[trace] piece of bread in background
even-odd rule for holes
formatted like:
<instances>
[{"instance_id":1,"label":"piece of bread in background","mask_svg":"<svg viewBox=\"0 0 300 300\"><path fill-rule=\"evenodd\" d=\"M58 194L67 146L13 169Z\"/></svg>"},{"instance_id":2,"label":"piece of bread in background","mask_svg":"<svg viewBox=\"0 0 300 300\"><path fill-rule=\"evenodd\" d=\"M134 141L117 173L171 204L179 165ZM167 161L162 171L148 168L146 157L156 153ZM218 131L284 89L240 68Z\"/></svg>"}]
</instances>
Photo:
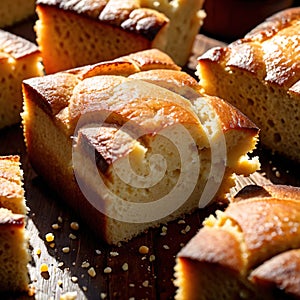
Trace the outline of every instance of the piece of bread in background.
<instances>
[{"instance_id":1,"label":"piece of bread in background","mask_svg":"<svg viewBox=\"0 0 300 300\"><path fill-rule=\"evenodd\" d=\"M27 40L3 30L0 30L0 42L1 46L0 53L0 129L17 123L21 121L20 113L21 113L23 104L22 93L22 81L25 79L43 75L43 69L42 67L40 53L37 46Z\"/></svg>"},{"instance_id":2,"label":"piece of bread in background","mask_svg":"<svg viewBox=\"0 0 300 300\"><path fill-rule=\"evenodd\" d=\"M300 188L278 185L270 185L266 186L247 186L238 193L235 198L223 212L217 211L215 216L211 215L204 221L204 225L195 236L177 255L175 271L175 284L178 288L175 298L179 300L188 299L207 300L230 299L249 299L253 300L262 299L300 299Z\"/></svg>"},{"instance_id":3,"label":"piece of bread in background","mask_svg":"<svg viewBox=\"0 0 300 300\"><path fill-rule=\"evenodd\" d=\"M28 236L26 230L26 217L27 209L24 196L23 181L23 174L21 169L19 156L2 156L0 159L0 292L6 292L11 295L14 292L24 292L29 291L29 285L28 264L30 260Z\"/></svg>"},{"instance_id":4,"label":"piece of bread in background","mask_svg":"<svg viewBox=\"0 0 300 300\"><path fill-rule=\"evenodd\" d=\"M29 18L35 14L35 0L1 0L0 11L0 28L2 28L13 25L21 21L25 20Z\"/></svg>"},{"instance_id":5,"label":"piece of bread in background","mask_svg":"<svg viewBox=\"0 0 300 300\"><path fill-rule=\"evenodd\" d=\"M218 96L226 100L235 106L248 116L261 130L261 143L267 147L296 161L300 161L300 79L300 53L299 49L300 39L299 33L300 27L300 8L291 8L275 14L249 33L244 38L230 44L226 47L219 47L211 49L200 57L197 70L201 85L205 93Z\"/></svg>"},{"instance_id":6,"label":"piece of bread in background","mask_svg":"<svg viewBox=\"0 0 300 300\"><path fill-rule=\"evenodd\" d=\"M279 0L275 1L265 0L256 0L252 1L244 0L205 0L203 7L207 15L204 23L201 29L202 33L209 36L223 41L230 42L242 37L253 28L262 22L268 17L277 12L292 6L295 1L293 0Z\"/></svg>"},{"instance_id":7,"label":"piece of bread in background","mask_svg":"<svg viewBox=\"0 0 300 300\"><path fill-rule=\"evenodd\" d=\"M255 148L259 131L257 127L236 109L216 97L203 97L199 92L199 86L196 80L184 72L164 53L155 49L135 53L115 60L30 79L23 82L23 90L25 103L23 117L24 132L29 158L33 167L69 206L89 224L92 229L108 243L115 244L121 241L126 241L150 228L154 227L196 210L200 205L204 206L215 200L226 201L225 195L235 183L235 174L249 175L259 169L259 163L256 158L251 159L246 155Z\"/></svg>"},{"instance_id":8,"label":"piece of bread in background","mask_svg":"<svg viewBox=\"0 0 300 300\"><path fill-rule=\"evenodd\" d=\"M186 64L190 55L195 37L201 26L205 14L201 11L203 0L182 0L164 1L136 0L88 1L84 0L72 1L62 0L58 1L41 0L37 2L37 14L39 19L35 27L38 43L42 53L45 69L48 74L67 69L117 58L130 53L152 48L157 48L167 53L180 65Z\"/></svg>"}]
</instances>

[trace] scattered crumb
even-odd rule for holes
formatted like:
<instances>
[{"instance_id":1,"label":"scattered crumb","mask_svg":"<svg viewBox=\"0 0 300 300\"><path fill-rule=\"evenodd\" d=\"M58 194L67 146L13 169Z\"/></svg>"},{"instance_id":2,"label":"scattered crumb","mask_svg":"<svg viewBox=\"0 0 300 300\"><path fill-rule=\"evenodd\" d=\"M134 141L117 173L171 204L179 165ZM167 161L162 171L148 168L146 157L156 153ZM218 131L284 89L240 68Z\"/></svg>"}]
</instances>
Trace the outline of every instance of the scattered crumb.
<instances>
[{"instance_id":1,"label":"scattered crumb","mask_svg":"<svg viewBox=\"0 0 300 300\"><path fill-rule=\"evenodd\" d=\"M165 226L164 226L160 229L162 230L160 234L161 236L165 236L167 233L167 229L169 229Z\"/></svg>"},{"instance_id":2,"label":"scattered crumb","mask_svg":"<svg viewBox=\"0 0 300 300\"><path fill-rule=\"evenodd\" d=\"M185 234L190 231L191 227L188 225L183 229L182 228L181 233L184 234Z\"/></svg>"},{"instance_id":3,"label":"scattered crumb","mask_svg":"<svg viewBox=\"0 0 300 300\"><path fill-rule=\"evenodd\" d=\"M140 254L148 254L149 252L149 248L148 247L143 245L144 246L140 246L139 251Z\"/></svg>"},{"instance_id":4,"label":"scattered crumb","mask_svg":"<svg viewBox=\"0 0 300 300\"><path fill-rule=\"evenodd\" d=\"M185 224L186 223L185 220L182 219L178 221L178 224Z\"/></svg>"},{"instance_id":5,"label":"scattered crumb","mask_svg":"<svg viewBox=\"0 0 300 300\"><path fill-rule=\"evenodd\" d=\"M58 265L58 267L62 267L64 264L64 262L59 262Z\"/></svg>"},{"instance_id":6,"label":"scattered crumb","mask_svg":"<svg viewBox=\"0 0 300 300\"><path fill-rule=\"evenodd\" d=\"M171 249L170 248L168 245L163 245L163 248L167 250Z\"/></svg>"},{"instance_id":7,"label":"scattered crumb","mask_svg":"<svg viewBox=\"0 0 300 300\"><path fill-rule=\"evenodd\" d=\"M142 283L143 287L148 287L149 286L149 282L150 281L146 280Z\"/></svg>"},{"instance_id":8,"label":"scattered crumb","mask_svg":"<svg viewBox=\"0 0 300 300\"><path fill-rule=\"evenodd\" d=\"M48 272L48 265L46 263L42 263L40 266L40 271L41 273L46 272Z\"/></svg>"},{"instance_id":9,"label":"scattered crumb","mask_svg":"<svg viewBox=\"0 0 300 300\"><path fill-rule=\"evenodd\" d=\"M62 217L60 215L57 219L59 223L62 223L63 221Z\"/></svg>"},{"instance_id":10,"label":"scattered crumb","mask_svg":"<svg viewBox=\"0 0 300 300\"><path fill-rule=\"evenodd\" d=\"M63 247L62 249L63 253L69 253L70 252L70 248L68 247Z\"/></svg>"},{"instance_id":11,"label":"scattered crumb","mask_svg":"<svg viewBox=\"0 0 300 300\"><path fill-rule=\"evenodd\" d=\"M72 233L70 233L69 236L69 238L73 240L77 239L77 236Z\"/></svg>"},{"instance_id":12,"label":"scattered crumb","mask_svg":"<svg viewBox=\"0 0 300 300\"><path fill-rule=\"evenodd\" d=\"M275 174L276 177L279 178L281 177L281 175L279 171L276 171Z\"/></svg>"},{"instance_id":13,"label":"scattered crumb","mask_svg":"<svg viewBox=\"0 0 300 300\"><path fill-rule=\"evenodd\" d=\"M105 293L101 293L100 296L101 299L106 299L107 298L107 294Z\"/></svg>"},{"instance_id":14,"label":"scattered crumb","mask_svg":"<svg viewBox=\"0 0 300 300\"><path fill-rule=\"evenodd\" d=\"M97 249L95 251L97 255L100 255L102 253L101 250Z\"/></svg>"},{"instance_id":15,"label":"scattered crumb","mask_svg":"<svg viewBox=\"0 0 300 300\"><path fill-rule=\"evenodd\" d=\"M151 254L153 255L150 255L149 260L151 262L155 260L155 255Z\"/></svg>"},{"instance_id":16,"label":"scattered crumb","mask_svg":"<svg viewBox=\"0 0 300 300\"><path fill-rule=\"evenodd\" d=\"M88 269L88 272L89 276L94 277L96 276L96 272L94 268L92 267Z\"/></svg>"},{"instance_id":17,"label":"scattered crumb","mask_svg":"<svg viewBox=\"0 0 300 300\"><path fill-rule=\"evenodd\" d=\"M82 261L81 267L84 268L88 268L90 265L90 263L86 261L84 261L83 263Z\"/></svg>"},{"instance_id":18,"label":"scattered crumb","mask_svg":"<svg viewBox=\"0 0 300 300\"><path fill-rule=\"evenodd\" d=\"M110 254L110 256L115 257L119 255L119 253L115 251L111 251Z\"/></svg>"},{"instance_id":19,"label":"scattered crumb","mask_svg":"<svg viewBox=\"0 0 300 300\"><path fill-rule=\"evenodd\" d=\"M56 230L60 228L59 224L55 223L53 225L52 223L52 227L55 231Z\"/></svg>"},{"instance_id":20,"label":"scattered crumb","mask_svg":"<svg viewBox=\"0 0 300 300\"><path fill-rule=\"evenodd\" d=\"M70 224L70 228L73 230L78 230L79 229L79 225L78 222L71 222Z\"/></svg>"},{"instance_id":21,"label":"scattered crumb","mask_svg":"<svg viewBox=\"0 0 300 300\"><path fill-rule=\"evenodd\" d=\"M128 263L124 263L122 266L122 270L124 271L128 271Z\"/></svg>"},{"instance_id":22,"label":"scattered crumb","mask_svg":"<svg viewBox=\"0 0 300 300\"><path fill-rule=\"evenodd\" d=\"M45 236L46 241L49 242L53 242L54 240L54 234L52 233L47 233Z\"/></svg>"},{"instance_id":23,"label":"scattered crumb","mask_svg":"<svg viewBox=\"0 0 300 300\"><path fill-rule=\"evenodd\" d=\"M130 297L129 300L135 300L135 297Z\"/></svg>"},{"instance_id":24,"label":"scattered crumb","mask_svg":"<svg viewBox=\"0 0 300 300\"><path fill-rule=\"evenodd\" d=\"M53 242L48 245L53 249L55 247L55 243Z\"/></svg>"},{"instance_id":25,"label":"scattered crumb","mask_svg":"<svg viewBox=\"0 0 300 300\"><path fill-rule=\"evenodd\" d=\"M72 282L76 283L78 281L78 277L74 276L71 277Z\"/></svg>"},{"instance_id":26,"label":"scattered crumb","mask_svg":"<svg viewBox=\"0 0 300 300\"><path fill-rule=\"evenodd\" d=\"M39 248L38 247L35 251L36 255L40 256L41 254L41 249Z\"/></svg>"},{"instance_id":27,"label":"scattered crumb","mask_svg":"<svg viewBox=\"0 0 300 300\"><path fill-rule=\"evenodd\" d=\"M131 288L135 287L135 284L134 283L130 283L129 286L129 287L133 287Z\"/></svg>"},{"instance_id":28,"label":"scattered crumb","mask_svg":"<svg viewBox=\"0 0 300 300\"><path fill-rule=\"evenodd\" d=\"M82 288L85 293L88 289L86 286L83 286Z\"/></svg>"},{"instance_id":29,"label":"scattered crumb","mask_svg":"<svg viewBox=\"0 0 300 300\"><path fill-rule=\"evenodd\" d=\"M111 267L107 267L104 269L104 273L108 274L112 272L112 268Z\"/></svg>"}]
</instances>

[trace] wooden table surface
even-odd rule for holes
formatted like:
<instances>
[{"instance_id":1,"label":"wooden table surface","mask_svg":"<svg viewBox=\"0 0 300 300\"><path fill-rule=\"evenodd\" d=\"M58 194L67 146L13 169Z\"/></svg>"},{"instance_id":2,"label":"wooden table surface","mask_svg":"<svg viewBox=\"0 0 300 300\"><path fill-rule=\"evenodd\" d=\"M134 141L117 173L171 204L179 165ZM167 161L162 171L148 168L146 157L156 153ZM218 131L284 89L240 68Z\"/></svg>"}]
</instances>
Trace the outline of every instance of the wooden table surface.
<instances>
[{"instance_id":1,"label":"wooden table surface","mask_svg":"<svg viewBox=\"0 0 300 300\"><path fill-rule=\"evenodd\" d=\"M220 206L214 205L186 217L184 221L175 221L165 226L167 230L162 226L146 233L121 246L107 246L89 231L84 222L64 205L60 199L35 173L28 160L22 134L22 129L20 124L0 131L0 155L17 154L21 156L22 169L24 170L24 187L26 192L27 204L30 209L28 217L28 230L30 234L30 244L32 252L32 261L29 267L30 276L36 291L35 296L31 297L22 294L18 299L59 299L61 294L69 292L77 292L77 299L173 299L175 292L173 281L174 268L176 255L183 245L187 243L201 227L202 220ZM266 183L285 184L300 186L299 165L285 159L259 147L256 152L260 157L262 165L262 170L247 178L238 177L237 186L233 193L245 185L251 183L262 184ZM207 49L214 42L200 35L196 39L194 55L191 57L190 68L194 67L196 55ZM55 236L55 246L45 241L45 235L51 231ZM84 262L88 262L96 271L96 277L90 276ZM49 272L41 274L39 266L45 262L49 267ZM139 247L143 245L149 247L149 253L144 255L139 253ZM72 221L78 222L80 226L78 232L69 228ZM63 253L63 247L70 247L70 253ZM111 267L111 273L104 273L106 267ZM60 229L53 229L52 224L59 224ZM76 239L69 238L70 232L75 235ZM124 270L124 264L128 264L128 270ZM36 250L41 249L41 254L37 255ZM17 299L7 295L6 299ZM187 226L191 227L189 231L185 230Z\"/></svg>"}]
</instances>

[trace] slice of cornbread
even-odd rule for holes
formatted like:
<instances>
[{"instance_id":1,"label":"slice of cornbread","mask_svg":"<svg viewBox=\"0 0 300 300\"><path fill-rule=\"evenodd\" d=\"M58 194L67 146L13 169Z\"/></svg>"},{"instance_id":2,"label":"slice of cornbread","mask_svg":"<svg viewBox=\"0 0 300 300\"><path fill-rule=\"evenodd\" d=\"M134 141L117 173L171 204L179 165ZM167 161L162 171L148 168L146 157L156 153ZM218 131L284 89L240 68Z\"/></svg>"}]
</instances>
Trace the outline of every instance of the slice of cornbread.
<instances>
[{"instance_id":1,"label":"slice of cornbread","mask_svg":"<svg viewBox=\"0 0 300 300\"><path fill-rule=\"evenodd\" d=\"M20 115L22 108L22 80L29 78L39 76L43 74L42 66L40 62L40 53L36 45L22 38L8 32L0 30L0 129L17 123L21 120Z\"/></svg>"}]
</instances>

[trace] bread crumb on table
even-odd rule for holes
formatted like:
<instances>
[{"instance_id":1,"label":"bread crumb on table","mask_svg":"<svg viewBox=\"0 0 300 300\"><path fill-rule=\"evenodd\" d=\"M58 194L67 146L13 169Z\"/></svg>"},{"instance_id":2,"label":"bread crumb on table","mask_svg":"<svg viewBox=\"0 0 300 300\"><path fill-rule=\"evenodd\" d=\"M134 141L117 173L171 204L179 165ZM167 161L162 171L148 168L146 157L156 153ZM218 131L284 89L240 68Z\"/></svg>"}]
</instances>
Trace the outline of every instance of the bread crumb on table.
<instances>
[{"instance_id":1,"label":"bread crumb on table","mask_svg":"<svg viewBox=\"0 0 300 300\"><path fill-rule=\"evenodd\" d=\"M104 273L108 274L112 272L112 268L111 267L107 267L104 269Z\"/></svg>"},{"instance_id":2,"label":"bread crumb on table","mask_svg":"<svg viewBox=\"0 0 300 300\"><path fill-rule=\"evenodd\" d=\"M94 277L96 276L96 272L94 268L92 267L88 269L88 272L89 276Z\"/></svg>"},{"instance_id":3,"label":"bread crumb on table","mask_svg":"<svg viewBox=\"0 0 300 300\"><path fill-rule=\"evenodd\" d=\"M54 234L52 233L47 233L45 236L46 241L49 242L53 242L54 240Z\"/></svg>"},{"instance_id":4,"label":"bread crumb on table","mask_svg":"<svg viewBox=\"0 0 300 300\"><path fill-rule=\"evenodd\" d=\"M73 230L79 230L79 226L78 222L71 222L70 224L70 228Z\"/></svg>"},{"instance_id":5,"label":"bread crumb on table","mask_svg":"<svg viewBox=\"0 0 300 300\"><path fill-rule=\"evenodd\" d=\"M143 245L144 246L140 246L139 249L139 253L142 254L148 254L149 252L149 248L148 247Z\"/></svg>"}]
</instances>

